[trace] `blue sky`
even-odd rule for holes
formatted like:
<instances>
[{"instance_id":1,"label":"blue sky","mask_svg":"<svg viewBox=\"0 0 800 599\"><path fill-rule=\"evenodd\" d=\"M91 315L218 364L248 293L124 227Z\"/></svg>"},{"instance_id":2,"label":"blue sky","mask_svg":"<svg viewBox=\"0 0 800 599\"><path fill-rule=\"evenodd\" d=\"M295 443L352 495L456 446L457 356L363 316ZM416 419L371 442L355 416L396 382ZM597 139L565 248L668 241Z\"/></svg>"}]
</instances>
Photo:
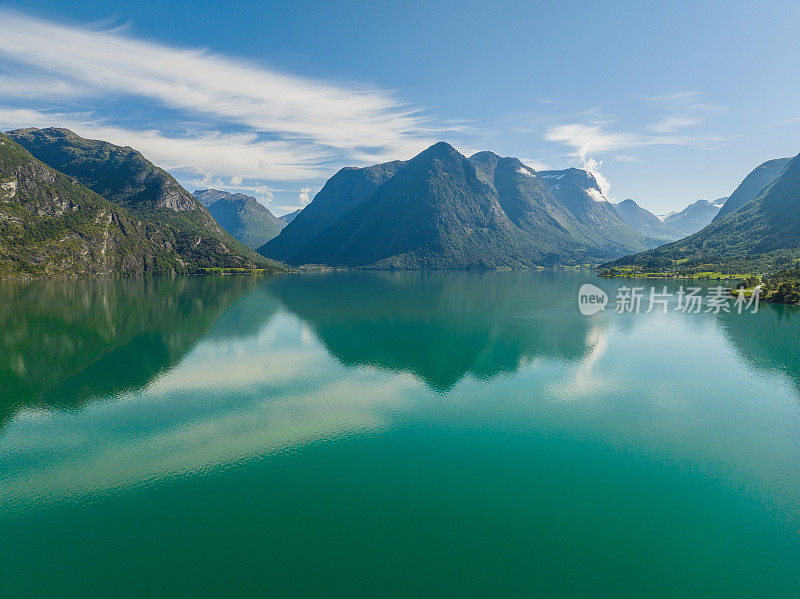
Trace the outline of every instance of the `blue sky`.
<instances>
[{"instance_id":1,"label":"blue sky","mask_svg":"<svg viewBox=\"0 0 800 599\"><path fill-rule=\"evenodd\" d=\"M26 126L67 126L82 134L136 147L191 189L212 186L254 194L279 215L305 203L339 167L408 158L436 140L445 139L465 153L486 149L520 158L534 168L588 167L597 173L610 200L632 198L657 213L666 213L701 198L712 199L729 194L747 173L763 160L800 153L800 4L796 2L747 3L741 2L447 3L441 2L365 3L291 2L281 3L123 2L3 2L0 6L0 130Z\"/></svg>"}]
</instances>

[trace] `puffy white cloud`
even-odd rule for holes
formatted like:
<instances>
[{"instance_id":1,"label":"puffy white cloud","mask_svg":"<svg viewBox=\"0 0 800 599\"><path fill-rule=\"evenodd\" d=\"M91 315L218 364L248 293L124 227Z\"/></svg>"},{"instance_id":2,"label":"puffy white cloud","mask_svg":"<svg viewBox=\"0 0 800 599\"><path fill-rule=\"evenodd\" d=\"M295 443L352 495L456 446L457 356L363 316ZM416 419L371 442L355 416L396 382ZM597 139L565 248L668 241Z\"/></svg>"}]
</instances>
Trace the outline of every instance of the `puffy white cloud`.
<instances>
[{"instance_id":1,"label":"puffy white cloud","mask_svg":"<svg viewBox=\"0 0 800 599\"><path fill-rule=\"evenodd\" d=\"M583 168L593 175L600 189L600 193L593 189L588 190L590 196L596 201L608 201L611 184L605 176L599 170L603 163L590 157L588 159L585 155L582 157L583 161Z\"/></svg>"},{"instance_id":2,"label":"puffy white cloud","mask_svg":"<svg viewBox=\"0 0 800 599\"><path fill-rule=\"evenodd\" d=\"M213 177L213 175L209 173L201 173L202 176L199 176L191 181L192 185L196 188L201 189L220 189L224 186L221 179Z\"/></svg>"},{"instance_id":3,"label":"puffy white cloud","mask_svg":"<svg viewBox=\"0 0 800 599\"><path fill-rule=\"evenodd\" d=\"M562 144L572 149L571 156L580 159L583 168L591 173L597 181L603 197L597 194L596 200L603 201L610 198L609 192L612 185L599 170L603 163L591 157L594 155L613 152L631 148L661 145L684 145L710 149L726 140L720 137L679 135L673 133L676 129L700 123L696 119L669 117L649 127L657 133L645 134L621 131L611 131L602 123L587 124L581 123L574 123L550 127L545 133L545 140ZM620 160L630 159L621 155Z\"/></svg>"},{"instance_id":4,"label":"puffy white cloud","mask_svg":"<svg viewBox=\"0 0 800 599\"><path fill-rule=\"evenodd\" d=\"M536 177L536 174L527 168L525 167L520 167L517 171L518 173L531 177Z\"/></svg>"},{"instance_id":5,"label":"puffy white cloud","mask_svg":"<svg viewBox=\"0 0 800 599\"><path fill-rule=\"evenodd\" d=\"M300 206L306 206L310 201L310 196L311 188L305 187L300 190L299 196L298 194L298 199Z\"/></svg>"},{"instance_id":6,"label":"puffy white cloud","mask_svg":"<svg viewBox=\"0 0 800 599\"><path fill-rule=\"evenodd\" d=\"M269 205L274 198L273 192L266 186L257 186L254 191L255 196L257 200L265 206Z\"/></svg>"},{"instance_id":7,"label":"puffy white cloud","mask_svg":"<svg viewBox=\"0 0 800 599\"><path fill-rule=\"evenodd\" d=\"M608 201L608 198L602 193L593 188L586 189L586 193L596 202L603 202Z\"/></svg>"}]
</instances>

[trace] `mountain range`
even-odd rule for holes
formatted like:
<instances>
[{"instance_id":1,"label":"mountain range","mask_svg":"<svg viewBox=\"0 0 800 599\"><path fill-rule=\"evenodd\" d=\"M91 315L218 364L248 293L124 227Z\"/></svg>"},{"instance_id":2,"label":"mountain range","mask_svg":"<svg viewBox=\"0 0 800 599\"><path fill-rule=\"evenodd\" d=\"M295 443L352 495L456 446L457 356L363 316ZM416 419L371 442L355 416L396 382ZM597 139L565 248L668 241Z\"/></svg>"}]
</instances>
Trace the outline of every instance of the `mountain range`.
<instances>
[{"instance_id":1,"label":"mountain range","mask_svg":"<svg viewBox=\"0 0 800 599\"><path fill-rule=\"evenodd\" d=\"M800 253L797 201L800 185L798 158L769 160L750 172L730 197L711 202L701 200L661 219L629 199L612 205L590 172L574 168L537 172L519 160L485 151L467 157L441 141L409 160L339 170L306 207L278 218L251 196L210 189L188 193L175 179L131 148L83 138L66 129L17 129L0 137L0 278L182 274L221 268L283 270L280 264L397 269L505 269L598 264L684 270L737 269L744 272L790 264Z\"/></svg>"},{"instance_id":2,"label":"mountain range","mask_svg":"<svg viewBox=\"0 0 800 599\"><path fill-rule=\"evenodd\" d=\"M695 233L699 231L709 224L716 217L727 198L721 198L713 201L701 199L689 205L681 211L673 212L661 218L662 222L670 228L679 232L681 238Z\"/></svg>"},{"instance_id":3,"label":"mountain range","mask_svg":"<svg viewBox=\"0 0 800 599\"><path fill-rule=\"evenodd\" d=\"M757 197L765 187L774 181L782 172L791 158L780 158L766 161L750 172L730 196L711 201L705 200L698 200L680 211L674 212L662 217L657 217L631 200L626 200L614 206L627 223L640 232L669 240L676 240L697 233L713 221L724 217ZM651 217L657 218L666 226L662 229L658 227Z\"/></svg>"},{"instance_id":4,"label":"mountain range","mask_svg":"<svg viewBox=\"0 0 800 599\"><path fill-rule=\"evenodd\" d=\"M278 217L284 224L284 226L288 224L294 220L298 216L302 209L298 209L290 213Z\"/></svg>"},{"instance_id":5,"label":"mountain range","mask_svg":"<svg viewBox=\"0 0 800 599\"><path fill-rule=\"evenodd\" d=\"M550 188L553 195L575 218L581 226L588 228L590 237L600 236L606 245L606 249L614 252L621 251L625 248L644 244L649 247L655 247L664 241L660 236L651 236L646 232L640 231L632 227L622 219L612 203L605 197L593 175L584 169L569 168L564 170L541 171L541 176Z\"/></svg>"},{"instance_id":6,"label":"mountain range","mask_svg":"<svg viewBox=\"0 0 800 599\"><path fill-rule=\"evenodd\" d=\"M616 212L629 226L643 234L668 241L676 240L684 236L681 231L673 228L661 220L651 212L640 206L632 199L627 199L614 205Z\"/></svg>"},{"instance_id":7,"label":"mountain range","mask_svg":"<svg viewBox=\"0 0 800 599\"><path fill-rule=\"evenodd\" d=\"M85 139L65 128L11 130L3 138L3 163L0 177L3 181L4 240L2 266L5 276L69 276L161 274L188 273L212 267L281 269L235 239L218 224L209 212L170 175L147 160L137 151L102 141Z\"/></svg>"},{"instance_id":8,"label":"mountain range","mask_svg":"<svg viewBox=\"0 0 800 599\"><path fill-rule=\"evenodd\" d=\"M635 231L622 220L609 202L595 199L601 191L591 174L574 169L539 174L515 158L503 158L485 151L466 158L446 142L439 142L408 161L396 161L363 168L344 168L334 175L303 211L277 237L258 249L263 255L295 265L310 264L351 267L392 268L518 268L564 264L581 264L658 245L659 241Z\"/></svg>"},{"instance_id":9,"label":"mountain range","mask_svg":"<svg viewBox=\"0 0 800 599\"><path fill-rule=\"evenodd\" d=\"M732 273L762 272L789 266L800 257L800 154L787 162L776 179L763 188L757 196L726 215L722 215L702 230L682 240L632 256L627 256L605 266L612 267L632 266L650 270L717 271Z\"/></svg>"},{"instance_id":10,"label":"mountain range","mask_svg":"<svg viewBox=\"0 0 800 599\"><path fill-rule=\"evenodd\" d=\"M792 158L779 158L764 162L751 171L737 187L731 195L712 201L700 200L688 206L680 212L674 212L660 219L671 228L680 231L682 237L688 236L698 232L713 221L720 219L733 212L761 194L765 187L777 179Z\"/></svg>"},{"instance_id":11,"label":"mountain range","mask_svg":"<svg viewBox=\"0 0 800 599\"><path fill-rule=\"evenodd\" d=\"M253 197L240 193L233 193L212 189L196 190L193 194L209 211L214 218L227 232L250 248L256 249L271 239L277 236L286 224L283 220L276 217L262 204Z\"/></svg>"}]
</instances>

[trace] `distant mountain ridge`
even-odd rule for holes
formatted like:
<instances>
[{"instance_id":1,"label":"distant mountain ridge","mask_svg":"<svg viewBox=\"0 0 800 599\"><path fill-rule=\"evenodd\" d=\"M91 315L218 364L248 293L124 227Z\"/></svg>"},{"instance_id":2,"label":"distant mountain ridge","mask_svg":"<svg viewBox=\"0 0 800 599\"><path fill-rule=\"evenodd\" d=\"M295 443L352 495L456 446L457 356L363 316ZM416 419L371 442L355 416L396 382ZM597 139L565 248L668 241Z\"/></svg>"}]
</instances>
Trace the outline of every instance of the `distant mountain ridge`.
<instances>
[{"instance_id":1,"label":"distant mountain ridge","mask_svg":"<svg viewBox=\"0 0 800 599\"><path fill-rule=\"evenodd\" d=\"M409 160L339 170L306 207L278 218L252 196L210 189L188 193L175 179L133 149L81 137L66 129L16 129L0 139L0 277L100 276L191 273L214 267L282 269L272 259L295 265L312 264L340 267L395 269L522 268L605 263L691 268L725 265L758 266L780 264L800 254L795 183L800 180L798 157L769 160L751 171L730 197L711 202L702 199L661 219L629 199L615 204L608 201L591 172L575 168L537 172L517 159L481 151L467 158L441 141Z\"/></svg>"},{"instance_id":2,"label":"distant mountain ridge","mask_svg":"<svg viewBox=\"0 0 800 599\"><path fill-rule=\"evenodd\" d=\"M380 172L374 178L370 170L365 184L381 182L369 196L369 202L359 202L356 208L348 210L314 246L315 252L312 262L342 266L369 266L377 268L449 268L522 267L529 263L534 250L522 237L499 207L488 185L478 180L473 164L447 144L439 142L406 163L390 165L379 165ZM311 204L285 231L302 224ZM392 176L380 181L393 170Z\"/></svg>"},{"instance_id":3,"label":"distant mountain ridge","mask_svg":"<svg viewBox=\"0 0 800 599\"><path fill-rule=\"evenodd\" d=\"M257 250L261 253L294 265L325 262L319 256L330 244L330 237L335 234L335 224L350 210L355 208L365 201L376 189L397 172L405 162L396 161L363 168L345 167L331 177L313 199L277 237ZM347 232L340 231L338 235L343 235Z\"/></svg>"},{"instance_id":4,"label":"distant mountain ridge","mask_svg":"<svg viewBox=\"0 0 800 599\"><path fill-rule=\"evenodd\" d=\"M624 253L628 247L642 246L654 247L664 242L662 235L653 236L638 230L624 220L614 206L605 196L595 178L590 172L572 167L567 169L543 171L539 174L548 183L555 198L572 213L577 220L591 231L589 235L596 235L603 239L606 248L610 251Z\"/></svg>"},{"instance_id":5,"label":"distant mountain ridge","mask_svg":"<svg viewBox=\"0 0 800 599\"><path fill-rule=\"evenodd\" d=\"M297 209L296 211L277 217L286 225L293 221L300 213L302 209Z\"/></svg>"},{"instance_id":6,"label":"distant mountain ridge","mask_svg":"<svg viewBox=\"0 0 800 599\"><path fill-rule=\"evenodd\" d=\"M584 263L657 245L658 241L645 237L626 225L607 201L598 207L586 206L587 202L594 203L586 189L598 187L592 176L583 171L583 188L578 173L570 174L568 206L557 198L547 180L515 158L502 158L490 152L479 152L468 159L448 144L440 141L410 160L385 163L364 168L344 168L334 175L303 211L279 235L258 250L266 256L295 265L304 264L382 268L522 268L540 265Z\"/></svg>"},{"instance_id":7,"label":"distant mountain ridge","mask_svg":"<svg viewBox=\"0 0 800 599\"><path fill-rule=\"evenodd\" d=\"M538 173L515 158L501 158L490 152L481 152L469 158L476 165L481 156L493 155L498 165L506 164L505 173L513 173L518 180L530 187L532 181L536 181L536 194L530 196L531 200L541 196L537 201L543 203L551 215L558 214L557 224L561 231L550 239L553 254L585 260L600 254L624 253L628 247L654 247L662 241L647 237L634 230L622 220L603 195L597 182L592 174L584 170L573 168L557 171L545 171ZM526 228L537 244L546 239L548 231L541 229L546 223L542 214L532 213ZM503 180L499 169L492 181L504 210L513 196L514 187L497 183Z\"/></svg>"},{"instance_id":8,"label":"distant mountain ridge","mask_svg":"<svg viewBox=\"0 0 800 599\"><path fill-rule=\"evenodd\" d=\"M192 195L204 206L207 208L218 200L234 195L224 191L213 189L204 189L202 190L195 190Z\"/></svg>"},{"instance_id":9,"label":"distant mountain ridge","mask_svg":"<svg viewBox=\"0 0 800 599\"><path fill-rule=\"evenodd\" d=\"M639 205L633 199L627 199L614 205L615 209L621 218L630 226L641 233L650 237L663 239L666 241L672 241L680 238L684 236L680 231L669 226L652 213Z\"/></svg>"},{"instance_id":10,"label":"distant mountain ridge","mask_svg":"<svg viewBox=\"0 0 800 599\"><path fill-rule=\"evenodd\" d=\"M636 266L648 269L685 270L717 270L730 273L767 272L776 268L784 268L800 258L800 154L789 161L779 176L754 199L725 216L717 219L700 231L682 240L632 256L628 256L608 264L609 267Z\"/></svg>"},{"instance_id":11,"label":"distant mountain ridge","mask_svg":"<svg viewBox=\"0 0 800 599\"><path fill-rule=\"evenodd\" d=\"M720 205L706 200L698 200L685 208L679 212L675 212L663 218L664 224L680 233L682 237L694 234L702 229L710 223L711 223L720 210Z\"/></svg>"},{"instance_id":12,"label":"distant mountain ridge","mask_svg":"<svg viewBox=\"0 0 800 599\"><path fill-rule=\"evenodd\" d=\"M147 236L157 242L167 255L174 256L174 260L161 260L158 267L161 272L192 272L202 268L223 267L252 268L256 267L279 268L235 239L218 224L209 212L170 175L150 162L133 148L117 146L100 140L85 139L66 129L50 128L46 129L22 129L9 132L7 136L49 167L65 174L99 195L147 228Z\"/></svg>"},{"instance_id":13,"label":"distant mountain ridge","mask_svg":"<svg viewBox=\"0 0 800 599\"><path fill-rule=\"evenodd\" d=\"M285 225L284 221L277 218L264 206L253 197L240 193L233 193L212 189L196 190L193 194L203 205L207 207L211 214L226 231L250 248L255 249L277 236Z\"/></svg>"}]
</instances>

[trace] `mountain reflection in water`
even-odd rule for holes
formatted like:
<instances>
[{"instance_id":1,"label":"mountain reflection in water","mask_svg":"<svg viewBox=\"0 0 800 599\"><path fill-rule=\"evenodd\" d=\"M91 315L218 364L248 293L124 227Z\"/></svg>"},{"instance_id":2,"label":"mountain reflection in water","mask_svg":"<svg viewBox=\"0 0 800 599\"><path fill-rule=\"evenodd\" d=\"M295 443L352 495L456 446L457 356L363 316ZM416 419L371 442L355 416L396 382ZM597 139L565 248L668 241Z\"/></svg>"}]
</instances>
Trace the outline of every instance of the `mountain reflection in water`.
<instances>
[{"instance_id":1,"label":"mountain reflection in water","mask_svg":"<svg viewBox=\"0 0 800 599\"><path fill-rule=\"evenodd\" d=\"M499 374L515 372L521 365L537 360L558 359L578 364L596 351L608 325L608 314L582 318L574 308L577 289L586 276L555 272L398 272L318 273L262 279L248 277L166 278L74 281L4 282L0 288L0 384L5 391L0 401L0 423L22 408L69 408L143 388L180 361L201 340L217 343L257 336L277 313L295 314L333 357L346 366L368 366L416 375L435 391L446 392L465 376L488 381ZM796 351L799 311L789 306L763 306L757 315L681 315L700 324L715 321L739 353L756 367L785 374L800 388L800 352ZM620 318L614 325L629 330L641 321ZM622 283L611 281L612 291ZM649 315L634 315L644 321Z\"/></svg>"},{"instance_id":2,"label":"mountain reflection in water","mask_svg":"<svg viewBox=\"0 0 800 599\"><path fill-rule=\"evenodd\" d=\"M508 595L619 596L621 579L636 596L782 596L794 585L800 552L800 435L797 309L763 305L759 314L617 314L611 309L586 318L577 309L578 288L591 280L614 298L622 280L599 280L588 272L331 272L263 278L240 277L3 283L0 292L0 531L15 547L0 556L0 596L107 596L229 596L232 588L253 596L268 588L276 596L383 596L387 579L404 596L422 596L435 587L465 596L497 594L500 579Z\"/></svg>"}]
</instances>

